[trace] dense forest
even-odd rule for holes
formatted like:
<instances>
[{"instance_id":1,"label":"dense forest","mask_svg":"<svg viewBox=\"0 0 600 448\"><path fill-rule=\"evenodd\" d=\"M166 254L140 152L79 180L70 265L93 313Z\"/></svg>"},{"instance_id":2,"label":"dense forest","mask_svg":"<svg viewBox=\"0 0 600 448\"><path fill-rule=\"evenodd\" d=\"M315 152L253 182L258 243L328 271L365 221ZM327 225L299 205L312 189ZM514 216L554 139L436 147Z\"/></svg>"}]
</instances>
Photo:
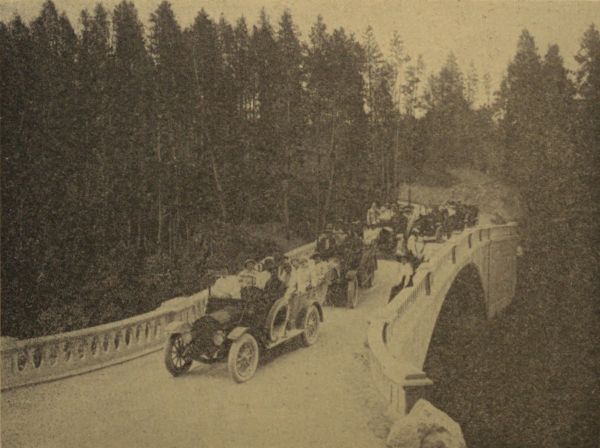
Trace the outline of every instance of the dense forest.
<instances>
[{"instance_id":1,"label":"dense forest","mask_svg":"<svg viewBox=\"0 0 600 448\"><path fill-rule=\"evenodd\" d=\"M233 24L200 11L191 26L182 30L168 1L160 4L144 27L133 3L124 0L110 13L99 3L93 12L82 11L76 31L69 19L47 0L37 18L27 25L17 15L8 23L0 23L2 190L2 335L32 337L112 321L155 308L164 299L202 289L207 269L226 265L233 270L245 256L260 256L278 249L273 242L245 233L243 225L279 221L287 234L309 239L331 219L358 219L372 199L393 199L401 182L414 182L423 172L443 172L445 167L470 166L517 185L527 209L526 235L549 235L553 224L577 217L588 226L576 227L580 238L593 238L597 198L593 197L600 136L600 34L593 25L584 30L575 73L567 70L556 44L541 57L533 37L524 29L499 91L493 93L487 73L480 76L471 65L464 73L451 53L438 73L427 75L424 58L409 54L398 32L392 38L390 56L383 57L370 26L359 38L341 28L330 30L319 16L303 41L288 10L274 24L264 10L252 27L243 17Z\"/></svg>"}]
</instances>

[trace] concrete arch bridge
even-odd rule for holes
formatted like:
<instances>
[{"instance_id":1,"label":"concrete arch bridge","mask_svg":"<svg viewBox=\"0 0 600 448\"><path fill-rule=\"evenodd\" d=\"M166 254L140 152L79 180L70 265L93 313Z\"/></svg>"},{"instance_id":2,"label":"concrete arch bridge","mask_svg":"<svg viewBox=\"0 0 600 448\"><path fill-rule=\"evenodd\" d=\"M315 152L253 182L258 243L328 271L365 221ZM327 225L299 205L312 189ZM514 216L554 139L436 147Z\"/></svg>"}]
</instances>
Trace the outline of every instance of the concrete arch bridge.
<instances>
[{"instance_id":1,"label":"concrete arch bridge","mask_svg":"<svg viewBox=\"0 0 600 448\"><path fill-rule=\"evenodd\" d=\"M451 286L467 272L479 284L481 307L489 319L504 309L512 300L516 282L516 253L518 237L516 224L470 228L442 243L429 245L429 261L417 269L413 287L403 290L388 304L388 294L393 282L394 262L380 261L373 288L359 291L362 296L358 309L327 308L319 342L306 350L291 342L265 359L253 380L243 384L232 383L224 365L196 366L185 377L171 378L162 364L161 349L166 325L175 319L192 321L205 312L207 292L168 300L156 311L122 321L49 337L5 343L2 348L1 443L8 447L59 447L136 446L153 447L205 446L216 447L258 446L271 447L337 446L371 447L384 445L378 421L384 411L406 412L420 392L432 383L424 368L437 321ZM290 257L306 255L315 249L308 244L289 253Z\"/></svg>"}]
</instances>

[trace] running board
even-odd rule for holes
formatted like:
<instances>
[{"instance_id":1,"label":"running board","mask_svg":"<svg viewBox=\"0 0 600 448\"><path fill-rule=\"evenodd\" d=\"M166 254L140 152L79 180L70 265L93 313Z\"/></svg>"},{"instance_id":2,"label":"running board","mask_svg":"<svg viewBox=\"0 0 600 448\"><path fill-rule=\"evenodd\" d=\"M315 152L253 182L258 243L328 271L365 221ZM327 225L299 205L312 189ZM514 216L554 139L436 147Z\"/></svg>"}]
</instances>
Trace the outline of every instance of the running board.
<instances>
[{"instance_id":1,"label":"running board","mask_svg":"<svg viewBox=\"0 0 600 448\"><path fill-rule=\"evenodd\" d=\"M287 341L303 333L305 331L302 329L293 329L291 330L286 330L285 335L274 342L268 342L265 346L268 350Z\"/></svg>"}]
</instances>

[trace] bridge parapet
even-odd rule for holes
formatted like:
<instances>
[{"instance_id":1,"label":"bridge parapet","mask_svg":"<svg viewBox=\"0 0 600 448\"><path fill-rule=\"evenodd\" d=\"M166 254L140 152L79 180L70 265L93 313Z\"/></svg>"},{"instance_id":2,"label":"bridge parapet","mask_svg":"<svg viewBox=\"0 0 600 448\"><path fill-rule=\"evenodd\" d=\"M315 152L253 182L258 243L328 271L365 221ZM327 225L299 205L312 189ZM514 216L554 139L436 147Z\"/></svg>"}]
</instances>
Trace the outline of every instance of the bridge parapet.
<instances>
[{"instance_id":1,"label":"bridge parapet","mask_svg":"<svg viewBox=\"0 0 600 448\"><path fill-rule=\"evenodd\" d=\"M167 300L156 310L123 320L80 330L25 340L7 339L3 341L1 349L1 390L50 381L91 371L130 360L161 349L165 338L164 328L171 322L176 320L192 322L205 313L208 297L208 290L203 290L191 296L181 297ZM286 255L292 258L308 256L314 251L315 243L310 243L289 251Z\"/></svg>"},{"instance_id":2,"label":"bridge parapet","mask_svg":"<svg viewBox=\"0 0 600 448\"><path fill-rule=\"evenodd\" d=\"M433 384L422 370L435 324L446 294L457 275L467 264L476 265L482 279L488 317L492 317L511 302L516 280L516 249L518 238L516 222L507 225L480 227L466 230L459 235L455 235L440 246L430 258L417 269L413 279L413 287L404 289L387 305L372 315L369 322L368 335L372 380L387 402L392 413L407 413L413 400L412 390Z\"/></svg>"}]
</instances>

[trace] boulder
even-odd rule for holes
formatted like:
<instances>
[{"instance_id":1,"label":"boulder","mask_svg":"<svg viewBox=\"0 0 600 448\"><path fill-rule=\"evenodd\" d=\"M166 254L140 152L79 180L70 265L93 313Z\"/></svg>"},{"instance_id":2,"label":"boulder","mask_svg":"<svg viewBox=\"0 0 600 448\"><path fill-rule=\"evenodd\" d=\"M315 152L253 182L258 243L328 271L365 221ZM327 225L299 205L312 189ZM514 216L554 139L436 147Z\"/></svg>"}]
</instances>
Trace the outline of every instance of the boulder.
<instances>
[{"instance_id":1,"label":"boulder","mask_svg":"<svg viewBox=\"0 0 600 448\"><path fill-rule=\"evenodd\" d=\"M434 406L426 400L420 399L414 406L409 414L401 417L394 423L388 435L386 442L387 446L391 448L466 448L466 446L460 425L453 420L445 413Z\"/></svg>"}]
</instances>

